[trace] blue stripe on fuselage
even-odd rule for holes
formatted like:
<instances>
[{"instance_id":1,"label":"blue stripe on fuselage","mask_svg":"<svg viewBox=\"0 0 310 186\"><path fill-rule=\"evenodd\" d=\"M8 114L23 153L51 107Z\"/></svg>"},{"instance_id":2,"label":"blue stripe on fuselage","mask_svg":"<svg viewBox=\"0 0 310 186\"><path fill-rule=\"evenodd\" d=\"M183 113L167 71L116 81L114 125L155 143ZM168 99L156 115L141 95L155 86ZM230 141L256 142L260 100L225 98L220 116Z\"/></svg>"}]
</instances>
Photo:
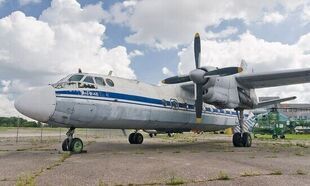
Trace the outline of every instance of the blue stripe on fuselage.
<instances>
[{"instance_id":1,"label":"blue stripe on fuselage","mask_svg":"<svg viewBox=\"0 0 310 186\"><path fill-rule=\"evenodd\" d=\"M59 95L61 94L64 95L69 95L86 96L90 96L94 97L105 98L120 99L128 101L134 101L143 103L154 104L163 106L164 105L164 101L159 99L151 98L140 96L111 92L102 91L84 90L60 90L55 93ZM236 115L236 112L231 112L231 114L222 111L221 113L219 109L213 109L213 111L212 112L210 108L207 108L207 112L229 115ZM178 103L180 108L189 109L194 109L194 105L189 104L185 103ZM171 106L171 102L167 100L165 102L166 106Z\"/></svg>"}]
</instances>

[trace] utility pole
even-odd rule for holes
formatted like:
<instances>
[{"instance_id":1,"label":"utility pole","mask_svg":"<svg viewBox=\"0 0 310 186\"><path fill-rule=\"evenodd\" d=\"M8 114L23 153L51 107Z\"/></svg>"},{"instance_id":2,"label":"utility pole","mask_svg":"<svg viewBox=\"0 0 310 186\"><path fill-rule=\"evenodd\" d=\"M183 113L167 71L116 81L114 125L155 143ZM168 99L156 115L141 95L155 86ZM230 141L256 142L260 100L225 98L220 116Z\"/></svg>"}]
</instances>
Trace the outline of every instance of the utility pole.
<instances>
[{"instance_id":1,"label":"utility pole","mask_svg":"<svg viewBox=\"0 0 310 186\"><path fill-rule=\"evenodd\" d=\"M18 142L19 138L18 140L19 136L19 129L20 121L20 117L18 117L17 122L17 130L16 139L16 143L18 143Z\"/></svg>"},{"instance_id":2,"label":"utility pole","mask_svg":"<svg viewBox=\"0 0 310 186\"><path fill-rule=\"evenodd\" d=\"M37 123L40 125L41 125L41 131L40 140L42 144L42 140L43 128L43 124L40 122Z\"/></svg>"}]
</instances>

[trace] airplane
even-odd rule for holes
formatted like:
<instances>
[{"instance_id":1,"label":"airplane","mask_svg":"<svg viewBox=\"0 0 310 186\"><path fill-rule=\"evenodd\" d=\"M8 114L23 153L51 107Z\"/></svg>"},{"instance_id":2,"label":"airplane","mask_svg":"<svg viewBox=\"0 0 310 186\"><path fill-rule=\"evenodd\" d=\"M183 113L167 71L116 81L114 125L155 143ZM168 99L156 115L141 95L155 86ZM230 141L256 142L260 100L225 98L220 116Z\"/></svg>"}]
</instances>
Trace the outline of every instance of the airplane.
<instances>
[{"instance_id":1,"label":"airplane","mask_svg":"<svg viewBox=\"0 0 310 186\"><path fill-rule=\"evenodd\" d=\"M188 75L176 76L165 79L162 86L148 84L135 80L121 78L110 75L103 75L79 72L68 76L53 84L28 91L19 97L14 104L15 108L22 114L35 120L56 126L69 128L66 139L62 142L62 150L77 153L83 152L83 143L81 139L74 137L75 128L135 129L128 137L129 144L143 144L143 136L139 130L171 133L179 133L191 131L210 131L223 130L231 127L238 126L240 130L233 134L232 140L234 147L251 147L252 139L250 133L245 130L244 124L249 117L244 111L295 99L296 96L262 102L258 102L255 92L255 88L273 87L278 86L310 82L310 69L285 70L271 72L247 73L246 62L242 60L241 67L232 67L220 68L200 65L201 48L200 43L200 37L197 32L194 38L194 50L195 68Z\"/></svg>"}]
</instances>

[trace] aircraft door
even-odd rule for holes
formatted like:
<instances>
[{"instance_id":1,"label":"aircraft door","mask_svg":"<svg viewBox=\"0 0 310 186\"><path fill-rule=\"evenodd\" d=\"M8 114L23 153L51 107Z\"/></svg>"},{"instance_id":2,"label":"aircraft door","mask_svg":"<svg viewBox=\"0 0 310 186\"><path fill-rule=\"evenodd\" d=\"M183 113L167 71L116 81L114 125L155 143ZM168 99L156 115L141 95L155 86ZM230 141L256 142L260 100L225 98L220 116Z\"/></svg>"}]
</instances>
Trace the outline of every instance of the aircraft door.
<instances>
[{"instance_id":1,"label":"aircraft door","mask_svg":"<svg viewBox=\"0 0 310 186\"><path fill-rule=\"evenodd\" d=\"M71 114L71 119L74 120L84 122L89 122L95 119L97 108L96 110L96 105L93 104L77 103L74 105L74 111L72 115Z\"/></svg>"}]
</instances>

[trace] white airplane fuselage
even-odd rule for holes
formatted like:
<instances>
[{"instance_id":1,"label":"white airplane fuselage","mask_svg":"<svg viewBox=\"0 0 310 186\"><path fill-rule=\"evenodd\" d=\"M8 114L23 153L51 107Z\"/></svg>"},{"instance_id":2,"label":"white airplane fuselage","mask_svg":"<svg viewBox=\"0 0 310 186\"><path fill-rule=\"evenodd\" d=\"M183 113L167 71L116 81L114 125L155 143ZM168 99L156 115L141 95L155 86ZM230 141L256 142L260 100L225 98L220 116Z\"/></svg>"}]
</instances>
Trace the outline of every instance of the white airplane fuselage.
<instances>
[{"instance_id":1,"label":"white airplane fuselage","mask_svg":"<svg viewBox=\"0 0 310 186\"><path fill-rule=\"evenodd\" d=\"M235 110L221 109L216 109L213 105L204 104L202 119L202 123L198 124L195 121L194 96L181 88L180 85L169 85L157 86L144 83L134 80L125 79L112 76L105 76L94 74L81 74L84 76L80 82L68 82L66 79L51 86L32 91L22 96L16 101L15 106L21 113L33 119L51 124L55 126L82 128L132 129L148 129L166 132L181 132L193 130L210 131L222 130L238 124L238 118ZM95 79L95 77L100 77L105 80L109 79L113 81L114 86L105 85L101 86L95 83L93 87L80 87L87 75ZM24 105L30 100L37 99L37 104L32 101L32 105Z\"/></svg>"}]
</instances>

